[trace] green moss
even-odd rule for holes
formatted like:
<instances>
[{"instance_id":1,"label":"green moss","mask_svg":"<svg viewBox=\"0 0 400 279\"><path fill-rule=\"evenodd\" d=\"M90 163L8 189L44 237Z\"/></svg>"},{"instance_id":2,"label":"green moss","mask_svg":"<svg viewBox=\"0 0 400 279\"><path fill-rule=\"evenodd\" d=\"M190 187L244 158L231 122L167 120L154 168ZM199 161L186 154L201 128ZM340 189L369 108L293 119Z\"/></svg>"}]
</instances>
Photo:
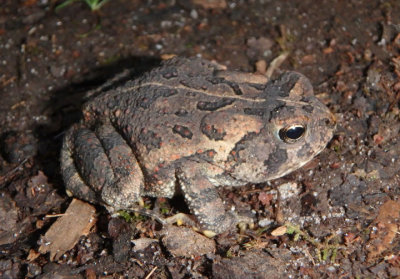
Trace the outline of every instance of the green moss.
<instances>
[{"instance_id":1,"label":"green moss","mask_svg":"<svg viewBox=\"0 0 400 279\"><path fill-rule=\"evenodd\" d=\"M290 235L294 235L293 238L294 241L299 241L301 238L315 247L315 255L319 262L325 261L325 262L329 260L331 263L335 263L337 255L339 249L344 247L339 244L338 236L334 235L326 237L323 242L320 242L316 239L311 236L306 232L301 230L298 226L295 226L291 224L285 224L287 230L286 233Z\"/></svg>"}]
</instances>

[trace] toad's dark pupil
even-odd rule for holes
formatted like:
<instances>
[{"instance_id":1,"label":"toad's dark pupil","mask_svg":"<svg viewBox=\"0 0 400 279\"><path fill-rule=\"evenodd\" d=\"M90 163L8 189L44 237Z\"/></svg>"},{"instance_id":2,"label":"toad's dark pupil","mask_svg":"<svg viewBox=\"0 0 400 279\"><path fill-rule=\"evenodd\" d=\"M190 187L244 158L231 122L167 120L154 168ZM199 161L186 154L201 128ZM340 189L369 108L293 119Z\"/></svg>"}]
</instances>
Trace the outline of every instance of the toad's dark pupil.
<instances>
[{"instance_id":1,"label":"toad's dark pupil","mask_svg":"<svg viewBox=\"0 0 400 279\"><path fill-rule=\"evenodd\" d=\"M287 130L286 131L286 136L287 138L295 140L301 137L303 134L305 130L304 127L298 126L296 126L291 128Z\"/></svg>"},{"instance_id":2,"label":"toad's dark pupil","mask_svg":"<svg viewBox=\"0 0 400 279\"><path fill-rule=\"evenodd\" d=\"M306 129L304 126L298 125L294 125L292 126L283 128L279 130L279 135L280 139L287 143L294 143L304 135Z\"/></svg>"}]
</instances>

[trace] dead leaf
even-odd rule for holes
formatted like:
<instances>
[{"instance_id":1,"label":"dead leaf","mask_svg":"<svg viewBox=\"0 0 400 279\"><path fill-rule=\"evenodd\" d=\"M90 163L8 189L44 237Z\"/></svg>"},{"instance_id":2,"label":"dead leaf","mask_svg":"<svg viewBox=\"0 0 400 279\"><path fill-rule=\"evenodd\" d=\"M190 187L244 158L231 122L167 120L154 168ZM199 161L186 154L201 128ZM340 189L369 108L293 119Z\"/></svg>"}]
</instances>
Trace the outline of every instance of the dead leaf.
<instances>
[{"instance_id":1,"label":"dead leaf","mask_svg":"<svg viewBox=\"0 0 400 279\"><path fill-rule=\"evenodd\" d=\"M161 57L162 60L168 60L174 58L172 57L176 57L176 54L162 54Z\"/></svg>"},{"instance_id":2,"label":"dead leaf","mask_svg":"<svg viewBox=\"0 0 400 279\"><path fill-rule=\"evenodd\" d=\"M258 196L258 200L260 201L262 205L267 206L269 206L270 205L273 198L273 195L272 194L268 194L265 192L260 192Z\"/></svg>"},{"instance_id":3,"label":"dead leaf","mask_svg":"<svg viewBox=\"0 0 400 279\"><path fill-rule=\"evenodd\" d=\"M285 226L281 226L277 228L272 231L271 234L273 236L281 236L285 234L286 234L287 230L287 227Z\"/></svg>"},{"instance_id":4,"label":"dead leaf","mask_svg":"<svg viewBox=\"0 0 400 279\"><path fill-rule=\"evenodd\" d=\"M268 68L265 75L269 78L271 78L272 74L276 71L275 70L279 68L281 64L285 61L289 54L289 52L288 51L284 51L284 52L274 59L273 59Z\"/></svg>"},{"instance_id":5,"label":"dead leaf","mask_svg":"<svg viewBox=\"0 0 400 279\"><path fill-rule=\"evenodd\" d=\"M50 261L56 260L67 251L73 248L81 236L88 234L96 221L95 214L95 208L89 204L73 198L73 200L63 216L61 217L53 224L42 238L39 252L43 254L49 252L50 252Z\"/></svg>"},{"instance_id":6,"label":"dead leaf","mask_svg":"<svg viewBox=\"0 0 400 279\"><path fill-rule=\"evenodd\" d=\"M371 230L370 239L367 245L368 255L368 260L372 260L383 253L383 252L392 248L393 247L392 242L398 232L399 228L400 206L400 202L391 200L387 200L380 208L378 215L372 224L372 226L375 228Z\"/></svg>"},{"instance_id":7,"label":"dead leaf","mask_svg":"<svg viewBox=\"0 0 400 279\"><path fill-rule=\"evenodd\" d=\"M38 258L40 255L41 254L32 249L31 248L27 257L27 260L31 262Z\"/></svg>"}]
</instances>

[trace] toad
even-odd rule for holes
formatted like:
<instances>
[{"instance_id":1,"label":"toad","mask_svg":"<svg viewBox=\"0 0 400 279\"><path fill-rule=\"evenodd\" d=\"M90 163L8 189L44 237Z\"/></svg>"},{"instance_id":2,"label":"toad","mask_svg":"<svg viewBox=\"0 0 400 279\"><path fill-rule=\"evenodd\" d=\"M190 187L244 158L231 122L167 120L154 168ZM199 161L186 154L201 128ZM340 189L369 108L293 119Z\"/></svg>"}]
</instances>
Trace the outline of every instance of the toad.
<instances>
[{"instance_id":1,"label":"toad","mask_svg":"<svg viewBox=\"0 0 400 279\"><path fill-rule=\"evenodd\" d=\"M164 62L158 67L136 79L101 93L84 105L82 121L69 129L65 136L61 152L61 170L68 192L80 199L105 205L111 210L134 208L143 196L172 198L177 192L182 193L189 208L203 229L219 233L226 231L238 221L236 213L226 210L217 188L221 186L240 186L252 183L260 183L281 177L301 167L323 150L333 134L335 126L335 118L328 108L314 96L311 82L298 72L286 72L274 80L267 81L264 76L227 70L221 65L199 58L174 58Z\"/></svg>"}]
</instances>

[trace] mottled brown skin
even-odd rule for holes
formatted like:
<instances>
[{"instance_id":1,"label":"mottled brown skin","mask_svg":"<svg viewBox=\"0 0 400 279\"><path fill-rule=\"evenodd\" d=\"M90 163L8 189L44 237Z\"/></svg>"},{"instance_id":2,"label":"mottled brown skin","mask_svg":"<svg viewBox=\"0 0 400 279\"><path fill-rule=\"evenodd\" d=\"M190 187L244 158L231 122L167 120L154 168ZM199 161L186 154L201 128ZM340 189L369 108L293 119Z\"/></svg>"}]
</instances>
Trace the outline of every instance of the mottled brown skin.
<instances>
[{"instance_id":1,"label":"mottled brown skin","mask_svg":"<svg viewBox=\"0 0 400 279\"><path fill-rule=\"evenodd\" d=\"M164 197L171 198L180 188L191 211L204 228L219 233L225 231L237 221L233 213L225 211L223 202L219 196L216 187L227 185L234 186L263 182L280 177L304 165L323 149L332 136L335 124L333 115L313 94L312 86L307 78L297 72L287 72L274 81L267 82L264 77L251 74L227 71L220 65L198 58L189 59L175 58L165 62L158 68L122 86L102 93L86 104L83 110L84 120L69 130L64 140L61 157L61 167L66 187L74 196L92 202L100 202L113 209L128 209L134 207L141 196ZM281 136L292 127L300 127L301 135L293 140Z\"/></svg>"}]
</instances>

